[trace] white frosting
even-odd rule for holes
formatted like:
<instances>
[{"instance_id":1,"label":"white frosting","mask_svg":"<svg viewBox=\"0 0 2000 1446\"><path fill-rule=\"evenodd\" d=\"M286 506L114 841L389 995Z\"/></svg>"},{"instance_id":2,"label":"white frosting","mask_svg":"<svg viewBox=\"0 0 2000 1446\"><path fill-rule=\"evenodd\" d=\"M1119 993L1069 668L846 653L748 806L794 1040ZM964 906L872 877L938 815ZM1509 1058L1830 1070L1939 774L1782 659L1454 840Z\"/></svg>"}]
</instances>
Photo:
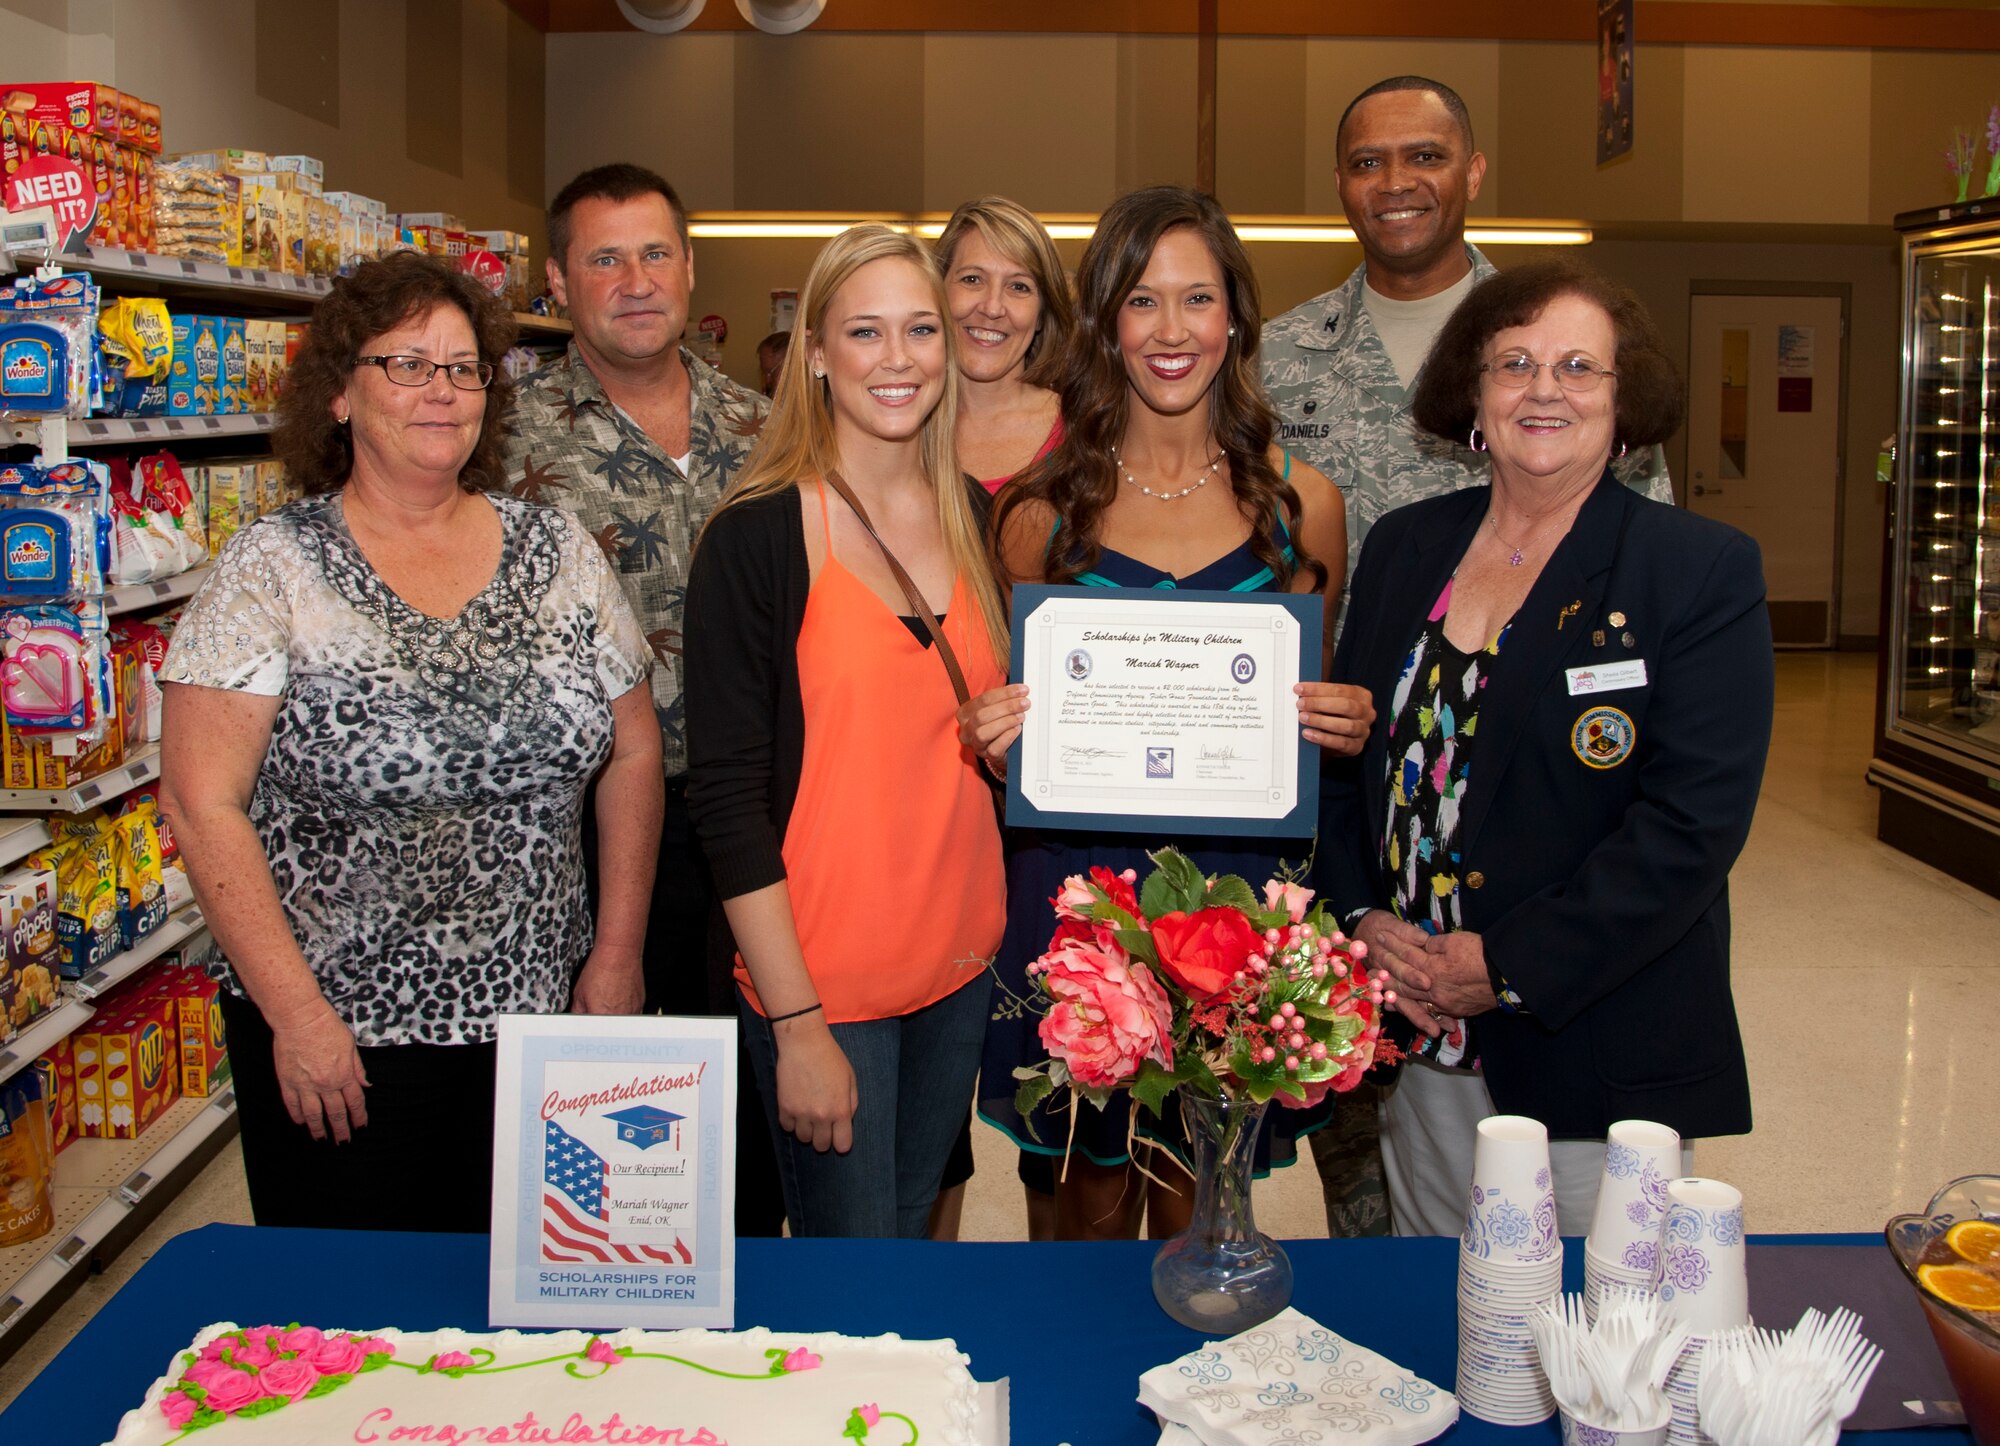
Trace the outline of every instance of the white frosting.
<instances>
[{"instance_id":1,"label":"white frosting","mask_svg":"<svg viewBox=\"0 0 2000 1446\"><path fill-rule=\"evenodd\" d=\"M312 1399L298 1399L263 1414L230 1417L184 1432L172 1426L161 1402L180 1382L189 1357L177 1355L137 1409L127 1412L111 1446L158 1446L178 1440L212 1446L321 1446L420 1441L461 1446L592 1443L622 1446L775 1446L809 1440L840 1441L856 1407L875 1407L881 1414L862 1446L906 1446L914 1426L923 1446L975 1446L978 1392L964 1357L951 1341L772 1332L757 1328L739 1332L625 1330L601 1337L614 1351L631 1352L610 1365L586 1360L592 1332L351 1332L390 1343L393 1363L355 1375ZM414 1370L449 1351L474 1356L478 1367L459 1376ZM788 1356L801 1349L820 1360L816 1367L772 1374L774 1350ZM240 1328L218 1323L196 1336L193 1352Z\"/></svg>"}]
</instances>

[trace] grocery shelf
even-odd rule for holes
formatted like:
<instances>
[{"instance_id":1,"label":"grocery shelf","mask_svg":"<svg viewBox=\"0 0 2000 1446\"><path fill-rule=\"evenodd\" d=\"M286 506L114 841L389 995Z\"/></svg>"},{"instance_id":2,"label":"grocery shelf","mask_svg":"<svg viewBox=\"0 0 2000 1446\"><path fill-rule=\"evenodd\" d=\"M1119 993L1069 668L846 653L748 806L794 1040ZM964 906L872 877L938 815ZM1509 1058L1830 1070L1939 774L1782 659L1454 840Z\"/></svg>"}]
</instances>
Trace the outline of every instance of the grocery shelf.
<instances>
[{"instance_id":1,"label":"grocery shelf","mask_svg":"<svg viewBox=\"0 0 2000 1446\"><path fill-rule=\"evenodd\" d=\"M331 285L327 278L297 276L254 268L86 245L55 258L63 268L86 270L100 277L118 277L120 294L130 290L126 283L139 279L168 289L210 291L277 301L311 303L329 292Z\"/></svg>"},{"instance_id":2,"label":"grocery shelf","mask_svg":"<svg viewBox=\"0 0 2000 1446\"><path fill-rule=\"evenodd\" d=\"M565 336L573 335L574 330L572 322L565 318L554 318L526 312L514 312L512 317L523 332L532 333L537 332Z\"/></svg>"},{"instance_id":3,"label":"grocery shelf","mask_svg":"<svg viewBox=\"0 0 2000 1446\"><path fill-rule=\"evenodd\" d=\"M77 1140L58 1157L52 1196L57 1225L50 1233L22 1245L0 1249L0 1358L10 1353L27 1333L88 1271L124 1243L122 1227L137 1224L135 1217L171 1196L174 1177L201 1164L237 1130L234 1090L226 1087L212 1098L182 1098L136 1140Z\"/></svg>"},{"instance_id":4,"label":"grocery shelf","mask_svg":"<svg viewBox=\"0 0 2000 1446\"><path fill-rule=\"evenodd\" d=\"M6 868L52 841L46 822L42 818L30 817L16 820L0 820L0 869Z\"/></svg>"},{"instance_id":5,"label":"grocery shelf","mask_svg":"<svg viewBox=\"0 0 2000 1446\"><path fill-rule=\"evenodd\" d=\"M67 423L67 444L69 448L122 445L150 442L182 442L267 434L275 427L276 415L267 411L218 415L135 418L70 418ZM39 420L16 420L7 423L8 438L16 445L41 445L43 439Z\"/></svg>"},{"instance_id":6,"label":"grocery shelf","mask_svg":"<svg viewBox=\"0 0 2000 1446\"><path fill-rule=\"evenodd\" d=\"M142 609L161 606L191 597L207 579L211 564L204 563L175 576L154 582L120 585L100 595L107 615L117 615Z\"/></svg>"},{"instance_id":7,"label":"grocery shelf","mask_svg":"<svg viewBox=\"0 0 2000 1446\"><path fill-rule=\"evenodd\" d=\"M0 811L39 810L78 813L157 778L160 771L159 748L158 744L146 744L120 766L85 780L73 787L59 790L22 789L0 789Z\"/></svg>"},{"instance_id":8,"label":"grocery shelf","mask_svg":"<svg viewBox=\"0 0 2000 1446\"><path fill-rule=\"evenodd\" d=\"M123 951L101 966L75 981L75 992L83 999L94 1000L168 951L196 938L206 931L205 921L199 905L190 905L172 915L152 933L139 940L131 949Z\"/></svg>"},{"instance_id":9,"label":"grocery shelf","mask_svg":"<svg viewBox=\"0 0 2000 1446\"><path fill-rule=\"evenodd\" d=\"M37 1019L0 1051L0 1083L4 1081L78 1028L92 1016L93 1010L89 1002L66 993L55 1009Z\"/></svg>"}]
</instances>

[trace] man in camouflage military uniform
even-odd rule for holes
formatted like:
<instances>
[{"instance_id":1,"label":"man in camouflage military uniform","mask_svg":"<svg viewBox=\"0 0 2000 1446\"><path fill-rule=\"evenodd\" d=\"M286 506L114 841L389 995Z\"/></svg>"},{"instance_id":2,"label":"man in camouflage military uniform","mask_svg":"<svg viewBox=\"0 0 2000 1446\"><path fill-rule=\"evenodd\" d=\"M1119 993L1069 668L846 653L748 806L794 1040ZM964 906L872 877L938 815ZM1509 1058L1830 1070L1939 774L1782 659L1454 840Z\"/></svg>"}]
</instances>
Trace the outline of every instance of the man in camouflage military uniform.
<instances>
[{"instance_id":1,"label":"man in camouflage military uniform","mask_svg":"<svg viewBox=\"0 0 2000 1446\"><path fill-rule=\"evenodd\" d=\"M588 170L564 187L549 208L549 289L568 309L576 334L563 357L537 372L520 387L506 460L516 495L569 508L579 516L608 556L655 651L652 691L662 734L668 800L645 959L646 1012L734 1013L731 995L707 979L704 941L710 904L707 872L685 808L686 749L680 630L687 571L695 537L746 458L768 402L702 363L680 345L693 283L693 262L682 203L666 180L638 166L619 164Z\"/></svg>"},{"instance_id":2,"label":"man in camouflage military uniform","mask_svg":"<svg viewBox=\"0 0 2000 1446\"><path fill-rule=\"evenodd\" d=\"M1485 458L1461 441L1439 439L1417 428L1408 412L1416 376L1431 342L1464 295L1496 270L1464 237L1466 203L1477 196L1485 171L1464 103L1447 85L1419 77L1401 75L1362 91L1342 117L1336 141L1338 191L1365 258L1342 285L1291 310L1263 330L1262 380L1280 417L1280 443L1334 481L1346 502L1349 578L1372 523L1393 508L1488 480ZM1333 1126L1312 1136L1332 1235L1387 1234L1390 1222L1378 1143L1375 1087L1367 1085L1342 1098ZM1673 501L1664 455L1655 447L1617 463L1620 479L1661 501Z\"/></svg>"}]
</instances>

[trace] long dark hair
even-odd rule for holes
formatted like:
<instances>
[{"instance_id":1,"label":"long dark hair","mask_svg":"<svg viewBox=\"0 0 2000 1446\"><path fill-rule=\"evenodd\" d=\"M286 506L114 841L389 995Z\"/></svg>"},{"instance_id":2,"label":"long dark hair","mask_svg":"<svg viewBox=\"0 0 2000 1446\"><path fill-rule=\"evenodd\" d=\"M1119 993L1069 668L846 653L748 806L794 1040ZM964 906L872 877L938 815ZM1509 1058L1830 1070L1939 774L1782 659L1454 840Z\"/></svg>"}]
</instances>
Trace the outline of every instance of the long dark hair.
<instances>
[{"instance_id":1,"label":"long dark hair","mask_svg":"<svg viewBox=\"0 0 2000 1446\"><path fill-rule=\"evenodd\" d=\"M1229 465L1238 507L1252 524L1251 547L1284 589L1302 566L1324 587L1328 569L1306 554L1295 533L1301 505L1296 491L1269 463L1278 420L1261 387L1256 361L1261 331L1259 292L1250 262L1224 211L1211 197L1179 186L1156 186L1120 196L1103 214L1077 268L1076 319L1053 384L1061 398L1064 437L1051 454L1003 492L989 536L997 570L1006 577L1000 542L1012 513L1025 502L1039 501L1051 507L1058 522L1047 551L1046 578L1051 583L1067 583L1095 568L1100 556L1101 521L1119 486L1114 454L1128 423L1131 389L1117 337L1120 309L1140 282L1160 237L1177 227L1194 230L1223 271L1234 338L1210 392L1211 426ZM1281 514L1292 524L1294 561L1286 558L1277 534Z\"/></svg>"}]
</instances>

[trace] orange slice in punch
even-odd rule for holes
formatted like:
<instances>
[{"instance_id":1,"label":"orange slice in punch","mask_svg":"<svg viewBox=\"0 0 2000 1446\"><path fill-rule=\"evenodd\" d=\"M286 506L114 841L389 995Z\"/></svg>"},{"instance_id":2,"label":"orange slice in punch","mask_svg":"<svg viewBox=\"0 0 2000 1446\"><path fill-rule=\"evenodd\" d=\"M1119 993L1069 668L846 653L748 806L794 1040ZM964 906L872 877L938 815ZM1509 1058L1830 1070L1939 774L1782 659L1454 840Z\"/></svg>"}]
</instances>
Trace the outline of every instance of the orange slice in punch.
<instances>
[{"instance_id":1,"label":"orange slice in punch","mask_svg":"<svg viewBox=\"0 0 2000 1446\"><path fill-rule=\"evenodd\" d=\"M1944 1236L1947 1246L1962 1259L1976 1263L2000 1265L2000 1223L1982 1219L1962 1221L1951 1227Z\"/></svg>"},{"instance_id":2,"label":"orange slice in punch","mask_svg":"<svg viewBox=\"0 0 2000 1446\"><path fill-rule=\"evenodd\" d=\"M1919 1265L1918 1274L1923 1286L1941 1300L1968 1310L1987 1312L2000 1311L2000 1278L1969 1266L1950 1264Z\"/></svg>"}]
</instances>

